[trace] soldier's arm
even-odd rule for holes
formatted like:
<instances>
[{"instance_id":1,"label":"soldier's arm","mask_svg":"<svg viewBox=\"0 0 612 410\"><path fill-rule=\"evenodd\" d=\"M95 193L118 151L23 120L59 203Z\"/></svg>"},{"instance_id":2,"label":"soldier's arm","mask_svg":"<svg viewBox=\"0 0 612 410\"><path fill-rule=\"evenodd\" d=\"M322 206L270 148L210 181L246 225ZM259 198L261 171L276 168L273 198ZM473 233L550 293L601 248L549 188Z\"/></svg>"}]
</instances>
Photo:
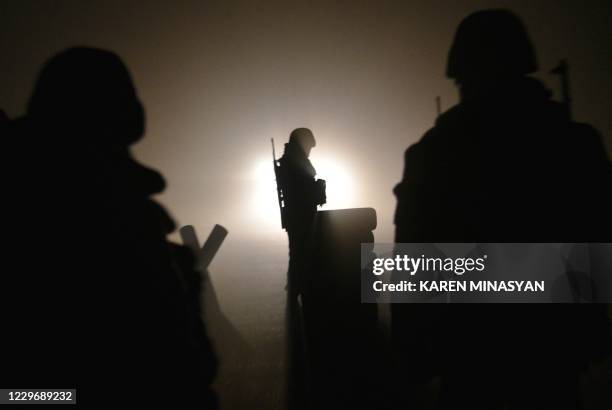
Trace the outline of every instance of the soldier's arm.
<instances>
[{"instance_id":1,"label":"soldier's arm","mask_svg":"<svg viewBox=\"0 0 612 410\"><path fill-rule=\"evenodd\" d=\"M422 145L418 142L407 149L404 156L404 165L403 180L393 189L397 199L397 204L394 223L396 227L395 242L418 242L423 236L425 227L423 225L423 205L425 186L424 175L424 154Z\"/></svg>"}]
</instances>

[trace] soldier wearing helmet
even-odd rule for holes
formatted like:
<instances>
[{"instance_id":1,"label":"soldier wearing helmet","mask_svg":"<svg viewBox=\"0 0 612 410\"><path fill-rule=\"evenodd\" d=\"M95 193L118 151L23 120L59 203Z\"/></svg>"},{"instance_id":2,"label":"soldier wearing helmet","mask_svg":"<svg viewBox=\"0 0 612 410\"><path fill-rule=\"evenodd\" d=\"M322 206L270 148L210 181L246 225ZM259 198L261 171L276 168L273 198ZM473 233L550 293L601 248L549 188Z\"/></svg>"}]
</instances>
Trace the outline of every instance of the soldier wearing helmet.
<instances>
[{"instance_id":1,"label":"soldier wearing helmet","mask_svg":"<svg viewBox=\"0 0 612 410\"><path fill-rule=\"evenodd\" d=\"M300 291L300 282L309 260L317 206L325 203L325 181L315 179L316 171L309 159L311 149L317 145L312 131L306 128L296 128L290 135L289 142L285 144L284 155L280 158L279 179L278 183L284 194L285 207L284 222L289 238L290 258L289 267L288 288L290 296L297 295Z\"/></svg>"},{"instance_id":2,"label":"soldier wearing helmet","mask_svg":"<svg viewBox=\"0 0 612 410\"><path fill-rule=\"evenodd\" d=\"M406 151L403 179L394 189L397 200L395 219L396 242L610 242L612 233L610 217L605 209L611 205L609 183L610 165L599 135L592 127L571 121L563 105L551 99L551 92L539 81L531 76L538 68L534 51L525 27L516 15L506 10L487 10L474 13L460 23L450 50L446 73L459 87L460 103L440 115L434 127ZM587 351L602 351L608 324L594 306L523 305L514 307L497 305L484 308L478 305L396 305L392 306L393 321L392 330L396 357L411 359L401 363L397 377L406 376L415 383L426 382L434 376L442 376L440 408L540 408L575 409L579 407L578 369L590 360Z\"/></svg>"},{"instance_id":3,"label":"soldier wearing helmet","mask_svg":"<svg viewBox=\"0 0 612 410\"><path fill-rule=\"evenodd\" d=\"M77 47L63 51L51 58L42 69L29 102L26 115L10 122L8 144L13 157L8 164L15 177L10 178L10 208L7 235L13 238L8 263L24 267L19 275L5 275L1 288L11 291L11 323L20 326L7 341L6 348L17 353L3 362L3 369L19 384L25 384L34 374L39 384L77 386L104 408L111 399L100 394L109 374L118 390L112 399L145 407L170 405L217 408L215 395L210 387L216 374L217 362L199 312L199 273L195 271L193 257L187 248L168 241L167 236L175 227L171 217L151 196L164 190L165 182L159 173L141 164L131 155L130 146L143 137L145 128L144 110L125 64L116 54L105 50ZM47 238L43 244L34 246L33 233L40 232ZM56 331L57 323L66 320L73 322L61 332ZM33 351L48 356L44 363L34 357ZM37 320L38 326L23 326L33 320ZM145 393L137 397L130 393L135 390Z\"/></svg>"}]
</instances>

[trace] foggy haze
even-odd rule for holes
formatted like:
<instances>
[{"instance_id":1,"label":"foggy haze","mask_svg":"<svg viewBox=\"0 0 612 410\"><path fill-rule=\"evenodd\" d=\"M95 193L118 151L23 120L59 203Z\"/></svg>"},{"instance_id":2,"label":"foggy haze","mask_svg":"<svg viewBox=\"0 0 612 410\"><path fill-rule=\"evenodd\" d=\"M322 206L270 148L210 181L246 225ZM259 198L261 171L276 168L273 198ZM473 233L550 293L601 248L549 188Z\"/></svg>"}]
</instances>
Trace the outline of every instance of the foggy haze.
<instances>
[{"instance_id":1,"label":"foggy haze","mask_svg":"<svg viewBox=\"0 0 612 410\"><path fill-rule=\"evenodd\" d=\"M447 51L459 21L470 12L485 7L508 7L522 16L538 51L541 76L558 97L558 80L546 73L561 57L570 59L575 118L595 125L605 135L612 134L612 119L609 114L612 89L609 78L612 49L609 32L610 12L606 2L540 1L536 2L470 1L446 2L419 1L255 2L245 1L195 2L66 1L4 2L1 14L3 68L0 107L12 117L22 114L39 68L49 56L71 45L88 45L114 50L127 62L146 110L148 128L144 139L133 148L140 160L162 172L169 185L160 198L180 224L191 224L207 232L216 222L225 225L234 239L284 239L275 200L270 141L274 137L279 157L291 130L300 126L312 128L318 143L311 156L319 178L327 179L329 204L323 209L370 206L377 210L379 223L375 233L377 241L392 241L395 200L391 191L401 177L404 150L421 136L435 121L435 96L441 95L443 110L458 102L454 84L444 77Z\"/></svg>"},{"instance_id":2,"label":"foggy haze","mask_svg":"<svg viewBox=\"0 0 612 410\"><path fill-rule=\"evenodd\" d=\"M287 235L281 228L275 189L270 138L275 140L277 158L281 156L291 131L298 127L310 127L318 141L310 157L320 179L326 179L328 204L321 209L372 207L377 210L378 226L374 233L376 242L393 242L395 201L392 190L402 177L404 151L433 126L436 116L435 96L441 97L443 111L458 103L457 88L445 75L447 53L460 20L482 8L510 8L524 21L537 52L541 78L559 100L559 82L547 72L563 58L569 59L574 120L591 124L601 132L612 154L612 79L612 8L609 0L591 1L528 0L524 1L358 1L119 1L19 1L0 1L0 51L2 59L0 106L12 119L23 114L39 70L48 58L71 45L91 46L115 51L128 66L146 113L146 135L132 149L141 162L163 173L168 187L158 198L180 225L194 225L203 242L215 223L225 226L230 232L209 271L222 310L254 349L251 362L236 364L222 355L217 386L225 408L281 408L284 375L284 323L287 263ZM66 230L71 230L76 221L67 221Z\"/></svg>"}]
</instances>

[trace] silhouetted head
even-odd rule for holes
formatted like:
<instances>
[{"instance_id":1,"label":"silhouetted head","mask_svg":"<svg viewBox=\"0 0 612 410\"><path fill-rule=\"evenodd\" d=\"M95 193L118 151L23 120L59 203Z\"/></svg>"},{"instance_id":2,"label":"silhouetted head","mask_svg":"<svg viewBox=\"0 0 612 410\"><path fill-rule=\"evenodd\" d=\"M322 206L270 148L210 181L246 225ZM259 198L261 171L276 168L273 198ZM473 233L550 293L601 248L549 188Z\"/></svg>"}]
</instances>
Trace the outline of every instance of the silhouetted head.
<instances>
[{"instance_id":1,"label":"silhouetted head","mask_svg":"<svg viewBox=\"0 0 612 410\"><path fill-rule=\"evenodd\" d=\"M116 54L103 50L81 47L68 49L52 57L43 67L28 105L28 116L36 122L57 131L65 133L67 137L93 138L105 144L120 145L128 145L140 139L144 132L144 113L127 68Z\"/></svg>"},{"instance_id":2,"label":"silhouetted head","mask_svg":"<svg viewBox=\"0 0 612 410\"><path fill-rule=\"evenodd\" d=\"M306 128L297 128L290 133L289 143L300 147L303 152L308 156L309 156L311 149L316 146L316 142L313 134L311 130Z\"/></svg>"},{"instance_id":3,"label":"silhouetted head","mask_svg":"<svg viewBox=\"0 0 612 410\"><path fill-rule=\"evenodd\" d=\"M503 79L511 77L523 76L537 70L537 63L533 47L526 30L519 18L511 12L506 10L482 10L474 13L465 18L459 25L449 53L447 67L447 77L455 79L458 84L475 83L492 79Z\"/></svg>"}]
</instances>

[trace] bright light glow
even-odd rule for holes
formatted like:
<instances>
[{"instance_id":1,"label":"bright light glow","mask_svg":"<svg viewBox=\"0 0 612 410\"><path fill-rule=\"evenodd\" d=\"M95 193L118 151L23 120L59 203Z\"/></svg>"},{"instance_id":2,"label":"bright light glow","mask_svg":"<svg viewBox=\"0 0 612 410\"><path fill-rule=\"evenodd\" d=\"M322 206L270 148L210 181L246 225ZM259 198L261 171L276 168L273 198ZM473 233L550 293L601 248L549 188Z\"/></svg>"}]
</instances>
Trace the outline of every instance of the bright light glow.
<instances>
[{"instance_id":1,"label":"bright light glow","mask_svg":"<svg viewBox=\"0 0 612 410\"><path fill-rule=\"evenodd\" d=\"M277 226L279 230L281 229L280 212L278 204L274 171L272 160L260 161L255 165L253 172L254 178L254 190L250 209L254 212L254 216L258 222L265 224L267 229L271 226Z\"/></svg>"},{"instance_id":2,"label":"bright light glow","mask_svg":"<svg viewBox=\"0 0 612 410\"><path fill-rule=\"evenodd\" d=\"M311 160L317 172L316 178L326 180L326 186L327 204L318 209L331 209L355 207L355 184L345 165L335 159L327 158L317 158L313 156ZM253 175L255 180L251 206L257 220L268 227L275 226L280 229L280 213L277 200L276 187L273 165L271 160L257 162L253 170Z\"/></svg>"}]
</instances>

